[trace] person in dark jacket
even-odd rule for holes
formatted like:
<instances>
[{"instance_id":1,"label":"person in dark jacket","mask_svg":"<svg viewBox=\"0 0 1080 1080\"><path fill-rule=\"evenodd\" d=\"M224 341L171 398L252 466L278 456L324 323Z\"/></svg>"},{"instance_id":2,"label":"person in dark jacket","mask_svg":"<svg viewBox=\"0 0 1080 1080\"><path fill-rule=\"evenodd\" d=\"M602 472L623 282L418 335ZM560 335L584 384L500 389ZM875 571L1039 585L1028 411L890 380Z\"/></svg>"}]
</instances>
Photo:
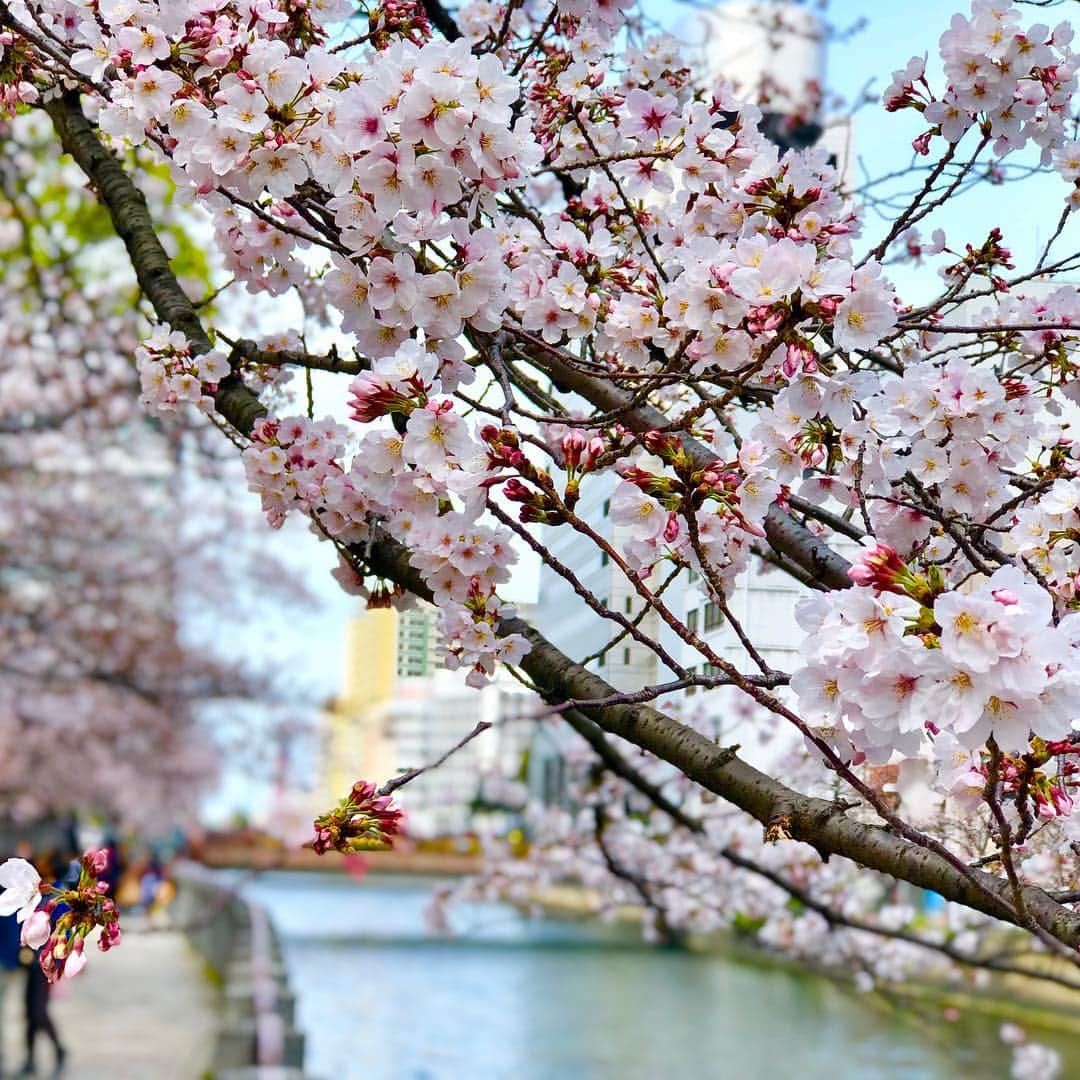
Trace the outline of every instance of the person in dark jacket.
<instances>
[{"instance_id":1,"label":"person in dark jacket","mask_svg":"<svg viewBox=\"0 0 1080 1080\"><path fill-rule=\"evenodd\" d=\"M63 1069L66 1053L49 1012L50 986L39 965L37 951L24 947L20 954L20 960L27 972L25 992L26 1044L26 1061L18 1076L31 1076L36 1074L35 1061L35 1050L38 1033L44 1033L53 1045L56 1061L54 1075L59 1075ZM50 853L35 860L35 864L43 880L61 884L56 881L64 864ZM62 913L62 908L54 910L54 917Z\"/></svg>"},{"instance_id":2,"label":"person in dark jacket","mask_svg":"<svg viewBox=\"0 0 1080 1080\"><path fill-rule=\"evenodd\" d=\"M0 917L0 1008L15 979L20 966L21 928L14 913L13 915Z\"/></svg>"}]
</instances>

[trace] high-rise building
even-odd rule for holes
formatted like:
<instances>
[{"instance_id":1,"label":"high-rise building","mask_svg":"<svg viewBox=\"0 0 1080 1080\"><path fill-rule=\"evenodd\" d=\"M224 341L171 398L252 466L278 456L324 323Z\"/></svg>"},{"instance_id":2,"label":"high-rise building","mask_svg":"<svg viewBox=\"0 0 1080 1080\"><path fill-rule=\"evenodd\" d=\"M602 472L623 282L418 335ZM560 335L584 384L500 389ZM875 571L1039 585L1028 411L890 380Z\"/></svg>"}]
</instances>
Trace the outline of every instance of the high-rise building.
<instances>
[{"instance_id":1,"label":"high-rise building","mask_svg":"<svg viewBox=\"0 0 1080 1080\"><path fill-rule=\"evenodd\" d=\"M655 681L659 673L656 655L628 634L611 650L602 651L623 630L619 625L598 615L581 600L571 583L545 565L542 570L536 614L538 625L552 642L576 660L587 660L587 666L619 689L636 688ZM615 564L588 539L566 526L544 529L544 541L554 556L575 570L579 582L605 606L624 615L628 620L635 620L644 606L632 584ZM611 474L604 474L589 479L582 485L582 497L575 511L617 551L626 539L625 532L610 517L611 496L617 479ZM643 634L653 638L658 631L657 614L648 611L638 626Z\"/></svg>"},{"instance_id":2,"label":"high-rise building","mask_svg":"<svg viewBox=\"0 0 1080 1080\"><path fill-rule=\"evenodd\" d=\"M697 9L684 20L681 36L690 42L702 70L732 82L743 97L761 102L768 134L785 146L808 145L820 140L834 157L842 176L851 168L851 121L832 121L822 115L821 96L825 65L825 31L816 14L805 5L769 0L758 3L725 3ZM754 560L750 570L740 576L727 598L728 607L766 662L780 670L789 669L803 635L794 620L794 606L806 589L795 580ZM545 565L541 568L537 627L576 660L589 657L620 633L620 626L592 611L561 576ZM545 541L551 553L575 572L581 584L613 611L635 618L642 604L624 574L587 538L566 525L546 530ZM665 603L719 656L749 673L757 670L716 601L710 598L699 575L684 575L664 593ZM663 705L710 719L718 737L739 742L752 760L770 757L785 740L774 743L728 691L692 690L667 696ZM603 658L590 659L588 665L619 690L636 690L675 678L650 649L625 637ZM622 537L608 515L615 478L608 475L585 479L577 513L618 550ZM640 620L640 629L683 666L705 675L717 673L652 612Z\"/></svg>"},{"instance_id":3,"label":"high-rise building","mask_svg":"<svg viewBox=\"0 0 1080 1080\"><path fill-rule=\"evenodd\" d=\"M419 606L397 614L397 647L396 672L400 679L422 678L430 676L442 666L438 653L438 636L435 612L427 606Z\"/></svg>"},{"instance_id":4,"label":"high-rise building","mask_svg":"<svg viewBox=\"0 0 1080 1080\"><path fill-rule=\"evenodd\" d=\"M346 633L344 675L341 693L331 702L326 714L325 725L323 779L324 801L328 806L345 795L358 778L385 778L393 774L395 763L393 748L386 731L385 715L395 689L395 669L397 653L397 615L392 610L366 610L349 622Z\"/></svg>"}]
</instances>

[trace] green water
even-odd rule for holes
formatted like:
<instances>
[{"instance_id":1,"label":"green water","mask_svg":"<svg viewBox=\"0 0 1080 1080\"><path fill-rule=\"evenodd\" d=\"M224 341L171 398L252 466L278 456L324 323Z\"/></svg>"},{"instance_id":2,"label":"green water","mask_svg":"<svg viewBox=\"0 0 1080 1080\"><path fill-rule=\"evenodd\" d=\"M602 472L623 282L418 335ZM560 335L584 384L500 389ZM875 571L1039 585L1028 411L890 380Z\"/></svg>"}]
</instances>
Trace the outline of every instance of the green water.
<instances>
[{"instance_id":1,"label":"green water","mask_svg":"<svg viewBox=\"0 0 1080 1080\"><path fill-rule=\"evenodd\" d=\"M641 947L614 929L552 920L528 920L502 905L470 905L455 915L459 935L448 940L429 934L422 919L430 888L420 883L280 873L260 878L248 891L266 905L278 928L298 1005L298 1023L308 1032L308 1073L322 1080L639 1080L790 1077L802 1080L978 1080L1008 1076L1009 1056L996 1036L999 1022L967 1015L951 1025L935 1015L914 1016L825 979L719 956ZM1064 1077L1080 1076L1080 1041L1058 1036L1050 1040L1068 1056Z\"/></svg>"}]
</instances>

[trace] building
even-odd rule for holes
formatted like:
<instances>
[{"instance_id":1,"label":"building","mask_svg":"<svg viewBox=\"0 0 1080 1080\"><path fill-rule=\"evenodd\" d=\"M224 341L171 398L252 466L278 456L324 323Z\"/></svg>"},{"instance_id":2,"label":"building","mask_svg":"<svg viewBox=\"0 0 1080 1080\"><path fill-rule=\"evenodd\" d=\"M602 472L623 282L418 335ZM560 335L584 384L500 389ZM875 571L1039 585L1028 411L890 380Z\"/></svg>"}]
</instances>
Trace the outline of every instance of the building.
<instances>
[{"instance_id":1,"label":"building","mask_svg":"<svg viewBox=\"0 0 1080 1080\"><path fill-rule=\"evenodd\" d=\"M345 795L358 778L373 779L393 775L395 764L393 749L386 732L385 716L395 689L398 627L396 613L389 610L367 610L350 622L346 630L344 677L341 693L331 702L325 717L323 755L323 801L328 807Z\"/></svg>"},{"instance_id":2,"label":"building","mask_svg":"<svg viewBox=\"0 0 1080 1080\"><path fill-rule=\"evenodd\" d=\"M758 0L754 2L715 3L710 9L700 5L681 22L680 36L688 41L693 56L710 75L726 77L740 97L759 104L765 114L817 120L825 77L825 29L812 7L781 0Z\"/></svg>"},{"instance_id":3,"label":"building","mask_svg":"<svg viewBox=\"0 0 1080 1080\"><path fill-rule=\"evenodd\" d=\"M350 624L347 632L345 673L342 691L327 713L324 745L323 786L328 806L344 795L358 778L381 782L405 770L427 766L440 759L483 721L493 726L454 754L443 764L411 782L400 800L408 815L408 833L417 838L460 836L472 829L472 808L479 798L484 774L497 767L505 776L519 772L539 706L536 696L502 670L492 684L478 691L465 684L464 673L445 670L440 657L436 611L424 604L401 613L387 609L362 611Z\"/></svg>"},{"instance_id":4,"label":"building","mask_svg":"<svg viewBox=\"0 0 1080 1080\"><path fill-rule=\"evenodd\" d=\"M619 689L636 689L656 681L661 673L654 653L627 634L614 649L595 657L622 629L593 612L576 593L572 584L545 565L541 571L539 597L535 610L536 624L552 642L575 660L587 661L587 666ZM608 607L634 621L644 605L630 582L614 563L588 539L566 526L548 528L544 532L544 543L555 557L573 569L580 583ZM582 486L582 497L575 511L617 551L625 539L623 532L610 518L610 503L617 479L610 473L590 477ZM659 621L654 611L643 616L639 629L652 639L659 631Z\"/></svg>"},{"instance_id":5,"label":"building","mask_svg":"<svg viewBox=\"0 0 1080 1080\"><path fill-rule=\"evenodd\" d=\"M438 654L439 641L434 613L425 607L417 607L397 614L397 636L396 672L399 679L428 678L443 666Z\"/></svg>"},{"instance_id":6,"label":"building","mask_svg":"<svg viewBox=\"0 0 1080 1080\"><path fill-rule=\"evenodd\" d=\"M715 77L726 77L743 97L762 103L766 132L783 147L823 144L834 157L841 176L850 181L853 169L853 130L849 117L832 121L822 115L822 89L825 71L825 30L818 16L805 5L772 0L758 3L725 3L697 9L681 22L680 37L690 43L690 58ZM566 580L545 564L541 569L536 626L574 660L589 658L587 666L620 690L636 690L676 678L650 649L625 637L602 659L593 655L620 632L618 624L591 611ZM755 559L749 571L740 576L727 599L729 609L769 666L790 671L803 636L794 619L794 606L806 590L795 580ZM710 728L718 739L739 743L747 759L762 765L792 743L792 737L772 738L774 726L749 710L746 696L724 689L688 689L663 698L660 705ZM634 588L592 541L566 525L547 530L544 540L552 554L573 570L582 585L614 611L633 617L642 609ZM664 594L665 603L720 657L747 673L757 671L738 637L698 575L683 575ZM576 512L618 550L622 538L607 516L616 478L608 475L586 479ZM651 611L640 622L641 630L684 667L700 674L718 674ZM557 744L545 735L531 762L531 788L539 796L558 787Z\"/></svg>"},{"instance_id":7,"label":"building","mask_svg":"<svg viewBox=\"0 0 1080 1080\"><path fill-rule=\"evenodd\" d=\"M848 191L855 184L855 124L851 114L829 115L824 102L828 29L812 6L784 0L730 1L709 7L699 6L679 22L679 38L687 42L688 52L695 68L728 79L739 96L759 104L764 114L763 130L783 147L824 146L833 159Z\"/></svg>"}]
</instances>

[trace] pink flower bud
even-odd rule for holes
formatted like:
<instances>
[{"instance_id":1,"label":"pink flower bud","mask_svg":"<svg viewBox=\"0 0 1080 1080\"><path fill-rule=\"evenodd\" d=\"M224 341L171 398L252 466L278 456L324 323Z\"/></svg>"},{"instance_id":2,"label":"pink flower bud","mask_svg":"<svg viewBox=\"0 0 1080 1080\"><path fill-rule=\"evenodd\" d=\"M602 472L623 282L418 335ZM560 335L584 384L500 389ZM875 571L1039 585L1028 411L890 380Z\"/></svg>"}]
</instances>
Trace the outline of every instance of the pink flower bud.
<instances>
[{"instance_id":1,"label":"pink flower bud","mask_svg":"<svg viewBox=\"0 0 1080 1080\"><path fill-rule=\"evenodd\" d=\"M51 924L48 914L43 910L39 909L32 913L22 926L20 938L22 945L32 949L41 948L49 938L51 931Z\"/></svg>"},{"instance_id":2,"label":"pink flower bud","mask_svg":"<svg viewBox=\"0 0 1080 1080\"><path fill-rule=\"evenodd\" d=\"M678 538L680 533L680 522L678 517L674 512L670 512L664 530L663 537L665 542L671 544L675 542Z\"/></svg>"},{"instance_id":3,"label":"pink flower bud","mask_svg":"<svg viewBox=\"0 0 1080 1080\"><path fill-rule=\"evenodd\" d=\"M906 590L900 583L900 578L908 573L908 568L896 551L887 545L870 540L858 559L848 570L848 576L856 585L869 586L881 591L902 593Z\"/></svg>"},{"instance_id":4,"label":"pink flower bud","mask_svg":"<svg viewBox=\"0 0 1080 1080\"><path fill-rule=\"evenodd\" d=\"M562 440L562 449L566 467L570 469L575 469L580 465L582 454L585 450L587 445L585 434L578 430L571 430Z\"/></svg>"},{"instance_id":5,"label":"pink flower bud","mask_svg":"<svg viewBox=\"0 0 1080 1080\"><path fill-rule=\"evenodd\" d=\"M1051 799L1055 809L1060 816L1069 816L1073 808L1073 800L1062 787L1055 786L1050 789Z\"/></svg>"},{"instance_id":6,"label":"pink flower bud","mask_svg":"<svg viewBox=\"0 0 1080 1080\"><path fill-rule=\"evenodd\" d=\"M81 938L76 944L71 954L68 958L64 966L63 976L66 978L72 978L79 974L86 965L87 961L83 948L83 943Z\"/></svg>"},{"instance_id":7,"label":"pink flower bud","mask_svg":"<svg viewBox=\"0 0 1080 1080\"><path fill-rule=\"evenodd\" d=\"M105 849L90 849L82 856L82 864L87 873L94 877L99 877L106 871L108 864L108 851Z\"/></svg>"}]
</instances>

